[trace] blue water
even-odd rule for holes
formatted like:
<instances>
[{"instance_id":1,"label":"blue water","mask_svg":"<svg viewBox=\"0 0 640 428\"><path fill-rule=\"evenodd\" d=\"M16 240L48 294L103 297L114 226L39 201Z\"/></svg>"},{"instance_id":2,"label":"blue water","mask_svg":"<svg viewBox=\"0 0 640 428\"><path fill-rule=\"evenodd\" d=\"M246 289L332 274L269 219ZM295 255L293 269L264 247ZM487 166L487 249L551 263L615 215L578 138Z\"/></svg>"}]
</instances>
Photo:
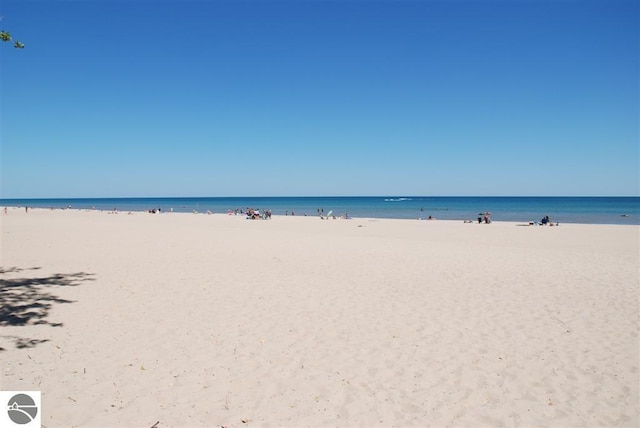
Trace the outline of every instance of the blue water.
<instances>
[{"instance_id":1,"label":"blue water","mask_svg":"<svg viewBox=\"0 0 640 428\"><path fill-rule=\"evenodd\" d=\"M538 221L547 214L553 222L593 224L625 224L640 225L640 197L460 197L382 196L377 197L199 197L177 198L128 198L66 199L0 199L0 206L27 206L31 207L88 209L130 211L143 211L161 207L163 211L186 212L205 212L224 213L229 210L250 208L271 209L274 215L318 215L318 209L322 209L325 214L332 210L334 215L347 214L352 217L412 219L432 217L439 219L462 220L477 220L478 213L489 211L493 221L514 221L519 222Z\"/></svg>"}]
</instances>

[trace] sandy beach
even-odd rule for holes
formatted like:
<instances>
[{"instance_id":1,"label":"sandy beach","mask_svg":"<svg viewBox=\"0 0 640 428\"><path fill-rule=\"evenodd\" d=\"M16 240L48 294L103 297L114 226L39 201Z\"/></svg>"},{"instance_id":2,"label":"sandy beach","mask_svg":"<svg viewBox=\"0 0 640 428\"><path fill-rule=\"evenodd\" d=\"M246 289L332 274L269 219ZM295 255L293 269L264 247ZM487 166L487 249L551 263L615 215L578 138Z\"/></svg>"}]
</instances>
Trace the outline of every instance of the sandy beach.
<instances>
[{"instance_id":1,"label":"sandy beach","mask_svg":"<svg viewBox=\"0 0 640 428\"><path fill-rule=\"evenodd\" d=\"M470 224L454 221L350 219L322 220L316 217L274 216L271 221L246 220L241 216L169 213L161 214L87 211L10 208L1 213L0 332L1 390L42 390L42 424L46 427L444 427L636 427L640 424L639 385L640 226L601 225L519 226L514 223Z\"/></svg>"}]
</instances>

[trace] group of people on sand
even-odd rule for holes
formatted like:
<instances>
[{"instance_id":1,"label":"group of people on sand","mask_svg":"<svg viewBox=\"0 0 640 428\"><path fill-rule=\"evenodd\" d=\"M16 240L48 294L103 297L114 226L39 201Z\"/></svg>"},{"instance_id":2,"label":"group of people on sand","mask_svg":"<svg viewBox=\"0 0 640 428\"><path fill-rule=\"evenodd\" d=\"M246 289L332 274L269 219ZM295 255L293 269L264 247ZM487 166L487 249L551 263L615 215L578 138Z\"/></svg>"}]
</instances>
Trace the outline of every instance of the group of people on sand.
<instances>
[{"instance_id":1,"label":"group of people on sand","mask_svg":"<svg viewBox=\"0 0 640 428\"><path fill-rule=\"evenodd\" d=\"M270 220L272 216L272 213L270 209L268 210L264 210L260 211L260 209L247 208L245 212L246 218L249 219L255 220L259 219L266 220Z\"/></svg>"},{"instance_id":2,"label":"group of people on sand","mask_svg":"<svg viewBox=\"0 0 640 428\"><path fill-rule=\"evenodd\" d=\"M539 223L536 224L541 225L557 226L560 224L556 222L555 224L551 221L549 216L547 215L543 217Z\"/></svg>"},{"instance_id":3,"label":"group of people on sand","mask_svg":"<svg viewBox=\"0 0 640 428\"><path fill-rule=\"evenodd\" d=\"M490 217L491 213L489 212L478 213L478 223L480 224L484 222L486 224L487 224L491 223L491 219Z\"/></svg>"},{"instance_id":4,"label":"group of people on sand","mask_svg":"<svg viewBox=\"0 0 640 428\"><path fill-rule=\"evenodd\" d=\"M325 220L330 219L334 219L334 220L339 218L342 219L351 219L351 218L348 213L344 213L339 216L333 214L333 210L331 210L327 213L325 214L323 208L317 208L317 213L320 219Z\"/></svg>"},{"instance_id":5,"label":"group of people on sand","mask_svg":"<svg viewBox=\"0 0 640 428\"><path fill-rule=\"evenodd\" d=\"M529 225L541 225L558 226L560 223L553 223L548 215L545 215L540 222L535 222L533 221L529 222ZM479 225L483 223L488 224L492 222L490 217L491 213L489 212L482 212L478 214L477 221ZM464 223L473 223L473 220L465 220Z\"/></svg>"}]
</instances>

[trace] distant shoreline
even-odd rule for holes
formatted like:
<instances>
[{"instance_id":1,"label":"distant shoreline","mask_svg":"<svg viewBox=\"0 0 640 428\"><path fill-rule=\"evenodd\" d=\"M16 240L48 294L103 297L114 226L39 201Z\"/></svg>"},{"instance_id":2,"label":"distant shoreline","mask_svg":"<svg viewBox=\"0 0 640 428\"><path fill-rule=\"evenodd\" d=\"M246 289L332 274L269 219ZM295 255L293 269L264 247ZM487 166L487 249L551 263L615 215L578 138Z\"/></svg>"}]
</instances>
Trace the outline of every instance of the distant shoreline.
<instances>
[{"instance_id":1,"label":"distant shoreline","mask_svg":"<svg viewBox=\"0 0 640 428\"><path fill-rule=\"evenodd\" d=\"M330 212L337 216L408 219L435 217L439 219L456 220L476 220L479 213L491 212L493 221L536 222L548 215L553 222L584 224L621 224L640 225L640 197L630 196L581 197L535 196L511 197L502 196L494 197L363 196L349 197L343 196L293 197L161 197L125 198L72 198L0 199L0 206L28 206L36 208L68 208L131 211L144 211L156 209L178 212L206 212L221 213L249 208L268 209L275 215L296 215L319 216Z\"/></svg>"},{"instance_id":2,"label":"distant shoreline","mask_svg":"<svg viewBox=\"0 0 640 428\"><path fill-rule=\"evenodd\" d=\"M141 211L131 210L115 210L91 208L82 208L32 207L28 206L28 213L37 212L70 212L108 214L125 216L130 215L167 216L194 216L233 217L259 222L264 221L268 223L269 219L259 219L253 220L246 217L244 213L235 214L230 212L172 211L152 212L145 210ZM406 222L445 223L485 224L484 220L480 222L476 219L458 220L460 219L421 218L362 217L352 216L346 217L338 215L327 217L304 215L295 215L273 214L273 218L301 219L310 220L364 222L390 221ZM558 227L562 225L577 226L613 226L638 228L640 224L600 223L555 223L551 225L544 225L537 221L492 220L490 224L496 224L518 226ZM9 211L4 215L15 214L19 215L25 213L25 206L6 206L0 205L0 211L6 207Z\"/></svg>"}]
</instances>

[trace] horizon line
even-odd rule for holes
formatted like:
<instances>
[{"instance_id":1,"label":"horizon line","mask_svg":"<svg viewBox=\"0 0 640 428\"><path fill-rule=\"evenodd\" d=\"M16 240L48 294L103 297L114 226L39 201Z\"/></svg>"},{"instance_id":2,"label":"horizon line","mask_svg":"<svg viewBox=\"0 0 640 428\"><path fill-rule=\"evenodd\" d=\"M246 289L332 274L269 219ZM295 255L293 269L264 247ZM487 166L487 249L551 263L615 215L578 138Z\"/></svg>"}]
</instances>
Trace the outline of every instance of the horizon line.
<instances>
[{"instance_id":1,"label":"horizon line","mask_svg":"<svg viewBox=\"0 0 640 428\"><path fill-rule=\"evenodd\" d=\"M640 195L426 195L380 194L378 195L289 195L285 196L281 195L267 195L213 196L71 196L63 197L59 196L39 197L0 197L0 201L7 200L57 200L90 199L181 199L204 198L300 198L640 198Z\"/></svg>"}]
</instances>

